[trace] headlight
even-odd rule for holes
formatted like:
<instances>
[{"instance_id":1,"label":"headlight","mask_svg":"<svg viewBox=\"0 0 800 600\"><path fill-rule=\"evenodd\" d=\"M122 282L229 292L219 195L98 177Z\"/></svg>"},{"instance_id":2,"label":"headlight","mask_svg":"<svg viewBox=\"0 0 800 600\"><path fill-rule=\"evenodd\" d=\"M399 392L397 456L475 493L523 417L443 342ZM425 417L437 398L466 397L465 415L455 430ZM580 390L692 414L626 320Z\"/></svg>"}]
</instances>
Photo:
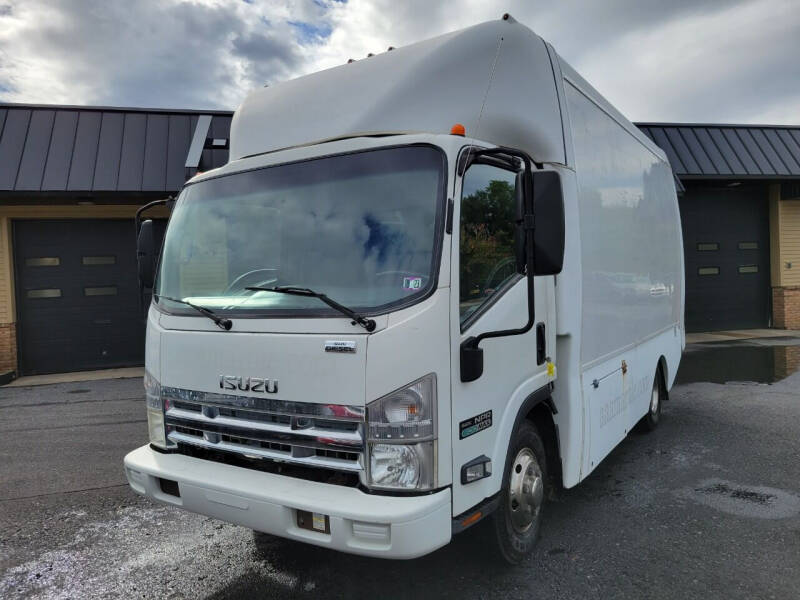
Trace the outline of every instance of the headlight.
<instances>
[{"instance_id":1,"label":"headlight","mask_svg":"<svg viewBox=\"0 0 800 600\"><path fill-rule=\"evenodd\" d=\"M422 491L436 487L436 374L430 374L367 405L368 457L367 486L376 489Z\"/></svg>"},{"instance_id":2,"label":"headlight","mask_svg":"<svg viewBox=\"0 0 800 600\"><path fill-rule=\"evenodd\" d=\"M149 437L150 443L161 448L175 447L172 443L167 441L167 434L165 424L164 412L168 407L164 405L161 395L161 387L159 382L147 371L145 371L144 380L144 385L146 397L147 416Z\"/></svg>"}]
</instances>

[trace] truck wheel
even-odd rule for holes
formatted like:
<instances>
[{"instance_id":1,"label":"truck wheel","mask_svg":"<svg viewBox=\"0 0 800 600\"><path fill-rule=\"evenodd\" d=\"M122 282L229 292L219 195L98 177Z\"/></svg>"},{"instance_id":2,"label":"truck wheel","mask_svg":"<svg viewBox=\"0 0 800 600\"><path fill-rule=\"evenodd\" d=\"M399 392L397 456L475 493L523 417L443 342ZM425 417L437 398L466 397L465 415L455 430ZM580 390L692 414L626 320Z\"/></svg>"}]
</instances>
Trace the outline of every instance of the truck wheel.
<instances>
[{"instance_id":1,"label":"truck wheel","mask_svg":"<svg viewBox=\"0 0 800 600\"><path fill-rule=\"evenodd\" d=\"M519 426L511 440L506 461L498 509L492 515L494 536L500 554L505 561L513 565L519 564L534 547L538 536L542 517L547 485L546 456L543 443L536 428L530 421L524 420Z\"/></svg>"},{"instance_id":2,"label":"truck wheel","mask_svg":"<svg viewBox=\"0 0 800 600\"><path fill-rule=\"evenodd\" d=\"M666 396L666 390L662 374L660 365L656 370L649 404L648 413L640 420L641 428L646 431L651 431L655 430L659 423L663 401Z\"/></svg>"}]
</instances>

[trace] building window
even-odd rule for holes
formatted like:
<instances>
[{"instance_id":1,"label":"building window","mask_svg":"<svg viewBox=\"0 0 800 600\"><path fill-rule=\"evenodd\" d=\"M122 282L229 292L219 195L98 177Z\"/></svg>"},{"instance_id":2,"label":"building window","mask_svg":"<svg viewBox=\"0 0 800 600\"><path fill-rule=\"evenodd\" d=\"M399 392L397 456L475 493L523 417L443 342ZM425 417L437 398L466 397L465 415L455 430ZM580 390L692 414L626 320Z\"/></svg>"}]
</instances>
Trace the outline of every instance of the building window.
<instances>
[{"instance_id":1,"label":"building window","mask_svg":"<svg viewBox=\"0 0 800 600\"><path fill-rule=\"evenodd\" d=\"M718 275L720 271L718 267L698 267L698 275L703 276L714 275Z\"/></svg>"},{"instance_id":2,"label":"building window","mask_svg":"<svg viewBox=\"0 0 800 600\"><path fill-rule=\"evenodd\" d=\"M756 265L743 265L738 267L738 272L741 274L757 273L758 271L758 266Z\"/></svg>"},{"instance_id":3,"label":"building window","mask_svg":"<svg viewBox=\"0 0 800 600\"><path fill-rule=\"evenodd\" d=\"M719 251L719 244L714 242L707 242L705 243L697 243L697 251Z\"/></svg>"},{"instance_id":4,"label":"building window","mask_svg":"<svg viewBox=\"0 0 800 600\"><path fill-rule=\"evenodd\" d=\"M30 267L41 267L60 266L60 257L37 257L35 258L25 258L25 266Z\"/></svg>"},{"instance_id":5,"label":"building window","mask_svg":"<svg viewBox=\"0 0 800 600\"><path fill-rule=\"evenodd\" d=\"M116 256L82 256L82 264L86 266L105 265L114 265L116 262Z\"/></svg>"},{"instance_id":6,"label":"building window","mask_svg":"<svg viewBox=\"0 0 800 600\"><path fill-rule=\"evenodd\" d=\"M52 289L40 289L28 290L26 293L26 297L32 299L56 298L60 298L62 294L60 289L50 288Z\"/></svg>"},{"instance_id":7,"label":"building window","mask_svg":"<svg viewBox=\"0 0 800 600\"><path fill-rule=\"evenodd\" d=\"M758 243L756 242L739 242L738 245L738 249L741 250L757 250L758 248Z\"/></svg>"},{"instance_id":8,"label":"building window","mask_svg":"<svg viewBox=\"0 0 800 600\"><path fill-rule=\"evenodd\" d=\"M97 286L95 287L85 287L84 292L85 296L106 296L117 295L117 286Z\"/></svg>"}]
</instances>

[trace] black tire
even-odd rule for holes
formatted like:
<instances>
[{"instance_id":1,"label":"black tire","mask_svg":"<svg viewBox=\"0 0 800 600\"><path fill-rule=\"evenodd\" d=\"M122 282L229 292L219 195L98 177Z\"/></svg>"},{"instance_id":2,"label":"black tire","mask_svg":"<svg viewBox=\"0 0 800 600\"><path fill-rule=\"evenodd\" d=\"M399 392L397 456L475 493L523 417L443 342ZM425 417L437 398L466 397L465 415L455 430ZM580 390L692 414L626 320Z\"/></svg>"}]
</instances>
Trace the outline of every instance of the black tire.
<instances>
[{"instance_id":1,"label":"black tire","mask_svg":"<svg viewBox=\"0 0 800 600\"><path fill-rule=\"evenodd\" d=\"M648 412L640 421L640 429L647 432L655 430L660 422L662 406L666 396L666 388L660 364L656 369L651 396L651 400L648 408Z\"/></svg>"},{"instance_id":2,"label":"black tire","mask_svg":"<svg viewBox=\"0 0 800 600\"><path fill-rule=\"evenodd\" d=\"M543 442L535 426L529 420L522 420L511 439L504 467L503 479L499 506L490 518L492 522L490 529L500 557L506 562L512 565L517 565L532 551L538 538L543 515L543 509L549 490L546 455ZM526 489L533 490L520 495L520 491L524 489L525 473L522 473L523 465L527 465L534 473L527 478L535 483ZM526 527L520 523L527 513L531 523ZM512 494L512 470L515 474L514 483L517 494ZM535 502L536 508L529 514L525 509L535 506L530 502ZM521 476L524 484L519 486Z\"/></svg>"}]
</instances>

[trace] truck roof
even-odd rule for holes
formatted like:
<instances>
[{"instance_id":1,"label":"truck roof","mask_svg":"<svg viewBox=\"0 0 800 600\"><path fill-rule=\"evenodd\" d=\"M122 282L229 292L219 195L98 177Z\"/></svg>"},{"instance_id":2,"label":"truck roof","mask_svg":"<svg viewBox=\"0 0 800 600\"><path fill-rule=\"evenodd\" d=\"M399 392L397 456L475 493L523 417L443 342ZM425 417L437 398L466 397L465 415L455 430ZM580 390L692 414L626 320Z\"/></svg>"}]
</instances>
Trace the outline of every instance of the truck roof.
<instances>
[{"instance_id":1,"label":"truck roof","mask_svg":"<svg viewBox=\"0 0 800 600\"><path fill-rule=\"evenodd\" d=\"M355 136L406 133L449 133L454 123L464 124L468 137L526 150L537 162L566 163L558 95L555 84L552 60L558 60L544 41L528 28L507 16L500 20L484 23L337 67L253 91L235 113L231 129L230 160L317 142Z\"/></svg>"}]
</instances>

